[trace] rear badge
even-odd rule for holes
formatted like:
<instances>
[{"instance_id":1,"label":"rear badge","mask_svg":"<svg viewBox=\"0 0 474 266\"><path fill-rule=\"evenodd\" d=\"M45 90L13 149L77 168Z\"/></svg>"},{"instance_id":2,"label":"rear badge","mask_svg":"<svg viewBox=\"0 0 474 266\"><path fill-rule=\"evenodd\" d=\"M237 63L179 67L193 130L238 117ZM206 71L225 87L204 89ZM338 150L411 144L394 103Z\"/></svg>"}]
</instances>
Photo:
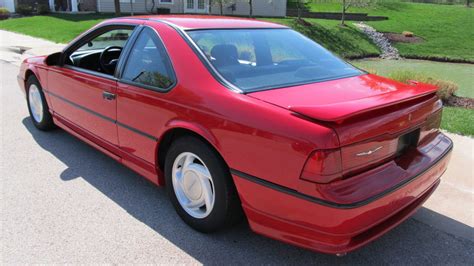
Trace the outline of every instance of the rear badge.
<instances>
[{"instance_id":1,"label":"rear badge","mask_svg":"<svg viewBox=\"0 0 474 266\"><path fill-rule=\"evenodd\" d=\"M356 154L356 156L368 156L374 153L383 148L383 146L380 146L376 148L375 149L359 153Z\"/></svg>"}]
</instances>

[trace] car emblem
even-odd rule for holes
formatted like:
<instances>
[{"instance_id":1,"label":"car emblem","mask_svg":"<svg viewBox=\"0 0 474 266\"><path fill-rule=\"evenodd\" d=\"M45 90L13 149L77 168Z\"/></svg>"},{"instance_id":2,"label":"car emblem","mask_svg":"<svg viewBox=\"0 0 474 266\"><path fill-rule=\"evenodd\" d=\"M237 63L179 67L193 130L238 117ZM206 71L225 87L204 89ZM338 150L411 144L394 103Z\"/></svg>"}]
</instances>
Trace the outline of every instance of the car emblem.
<instances>
[{"instance_id":1,"label":"car emblem","mask_svg":"<svg viewBox=\"0 0 474 266\"><path fill-rule=\"evenodd\" d=\"M383 148L383 146L380 146L376 148L371 150L355 154L357 155L355 156L368 156L374 153Z\"/></svg>"}]
</instances>

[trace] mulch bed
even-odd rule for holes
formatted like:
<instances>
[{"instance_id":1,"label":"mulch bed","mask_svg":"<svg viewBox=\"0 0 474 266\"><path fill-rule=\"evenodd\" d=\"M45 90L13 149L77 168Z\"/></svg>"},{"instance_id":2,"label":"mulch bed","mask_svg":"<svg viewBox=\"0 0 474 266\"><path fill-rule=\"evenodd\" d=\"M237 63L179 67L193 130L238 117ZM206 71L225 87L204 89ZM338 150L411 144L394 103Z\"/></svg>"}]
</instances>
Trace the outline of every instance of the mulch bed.
<instances>
[{"instance_id":1,"label":"mulch bed","mask_svg":"<svg viewBox=\"0 0 474 266\"><path fill-rule=\"evenodd\" d=\"M383 33L385 37L389 39L391 42L395 42L414 43L419 43L424 41L423 38L417 36L407 37L402 34L396 33L392 33L388 32L390 33Z\"/></svg>"},{"instance_id":2,"label":"mulch bed","mask_svg":"<svg viewBox=\"0 0 474 266\"><path fill-rule=\"evenodd\" d=\"M446 105L451 106L458 107L462 107L468 109L474 109L474 100L473 98L461 97L455 96L451 96L445 103Z\"/></svg>"}]
</instances>

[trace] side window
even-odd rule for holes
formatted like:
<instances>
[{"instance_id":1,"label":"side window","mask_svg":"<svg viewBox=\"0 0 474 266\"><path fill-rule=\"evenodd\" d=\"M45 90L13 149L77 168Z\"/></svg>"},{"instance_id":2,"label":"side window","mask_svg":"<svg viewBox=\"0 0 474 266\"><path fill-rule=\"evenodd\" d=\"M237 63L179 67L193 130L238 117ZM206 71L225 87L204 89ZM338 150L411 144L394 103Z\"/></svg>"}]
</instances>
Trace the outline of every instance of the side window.
<instances>
[{"instance_id":1,"label":"side window","mask_svg":"<svg viewBox=\"0 0 474 266\"><path fill-rule=\"evenodd\" d=\"M123 47L131 34L132 29L115 29L106 32L94 38L84 45L77 49L77 51L83 51L92 50L103 49L109 46L114 46Z\"/></svg>"},{"instance_id":2,"label":"side window","mask_svg":"<svg viewBox=\"0 0 474 266\"><path fill-rule=\"evenodd\" d=\"M175 80L170 60L167 55L164 47L154 31L148 28L145 28L137 39L131 51L125 66L122 78L123 80L141 84L161 89L165 89L171 86Z\"/></svg>"},{"instance_id":3,"label":"side window","mask_svg":"<svg viewBox=\"0 0 474 266\"><path fill-rule=\"evenodd\" d=\"M123 26L123 28L117 28L115 27L104 32L102 28L97 31L103 32L102 33L86 41L77 49L68 52L68 56L64 64L109 75L113 75L120 56L122 51L134 29L134 26Z\"/></svg>"}]
</instances>

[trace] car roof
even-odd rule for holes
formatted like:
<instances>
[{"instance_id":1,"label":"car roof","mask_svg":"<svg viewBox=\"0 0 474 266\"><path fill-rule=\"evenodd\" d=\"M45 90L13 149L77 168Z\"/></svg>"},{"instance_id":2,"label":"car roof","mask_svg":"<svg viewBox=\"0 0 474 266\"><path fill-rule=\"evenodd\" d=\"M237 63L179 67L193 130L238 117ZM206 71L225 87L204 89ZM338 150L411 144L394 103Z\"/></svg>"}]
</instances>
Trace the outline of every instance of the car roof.
<instances>
[{"instance_id":1,"label":"car roof","mask_svg":"<svg viewBox=\"0 0 474 266\"><path fill-rule=\"evenodd\" d=\"M225 29L254 28L287 28L286 26L275 23L269 22L248 18L202 15L147 15L145 16L140 16L126 17L126 19L137 20L160 21L171 24L185 30L200 29Z\"/></svg>"}]
</instances>

